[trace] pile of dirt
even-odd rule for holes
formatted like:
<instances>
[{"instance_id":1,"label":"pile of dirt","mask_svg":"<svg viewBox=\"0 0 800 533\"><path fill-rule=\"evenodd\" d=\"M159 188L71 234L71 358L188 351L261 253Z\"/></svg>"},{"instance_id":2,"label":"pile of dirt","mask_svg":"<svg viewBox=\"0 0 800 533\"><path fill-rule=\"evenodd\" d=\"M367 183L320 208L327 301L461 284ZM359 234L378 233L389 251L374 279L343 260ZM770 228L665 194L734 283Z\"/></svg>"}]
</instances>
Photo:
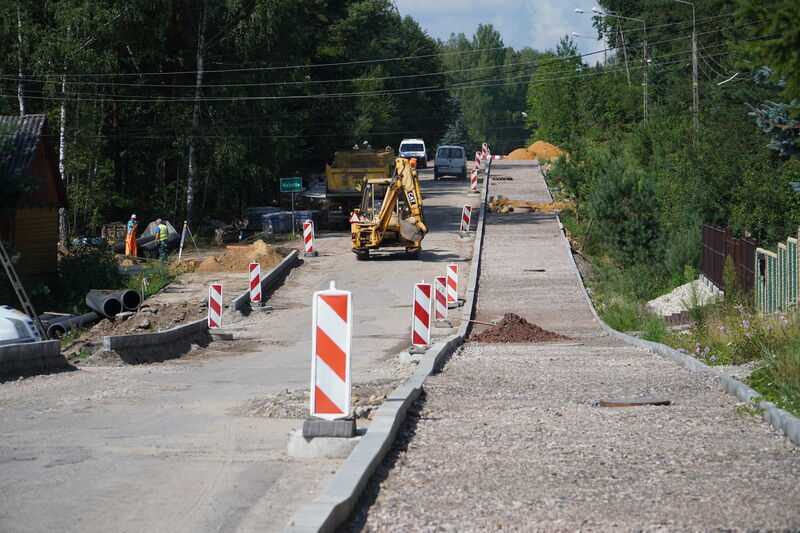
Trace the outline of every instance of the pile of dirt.
<instances>
[{"instance_id":1,"label":"pile of dirt","mask_svg":"<svg viewBox=\"0 0 800 533\"><path fill-rule=\"evenodd\" d=\"M179 304L161 304L151 303L142 305L135 313L123 313L113 319L106 318L100 321L81 335L79 339L64 348L63 353L68 357L79 354L82 349L100 344L104 336L149 333L167 330L192 321L201 319L206 316L206 303L183 302Z\"/></svg>"},{"instance_id":2,"label":"pile of dirt","mask_svg":"<svg viewBox=\"0 0 800 533\"><path fill-rule=\"evenodd\" d=\"M197 267L195 271L208 273L219 272L246 272L250 263L255 262L260 263L262 272L278 264L283 258L280 254L273 250L271 246L263 241L257 240L255 243L243 248L230 249L218 256L210 257L201 262Z\"/></svg>"},{"instance_id":3,"label":"pile of dirt","mask_svg":"<svg viewBox=\"0 0 800 533\"><path fill-rule=\"evenodd\" d=\"M549 143L542 141L536 141L527 148L527 150L531 157L537 159L554 159L565 153L557 147Z\"/></svg>"},{"instance_id":4,"label":"pile of dirt","mask_svg":"<svg viewBox=\"0 0 800 533\"><path fill-rule=\"evenodd\" d=\"M533 159L528 152L526 148L519 148L514 150L506 156L506 159L515 160L528 160Z\"/></svg>"},{"instance_id":5,"label":"pile of dirt","mask_svg":"<svg viewBox=\"0 0 800 533\"><path fill-rule=\"evenodd\" d=\"M493 213L506 213L519 210L551 213L557 211L563 211L571 208L572 204L568 202L561 202L539 203L524 201L514 201L507 198L495 198L489 204L489 211Z\"/></svg>"},{"instance_id":6,"label":"pile of dirt","mask_svg":"<svg viewBox=\"0 0 800 533\"><path fill-rule=\"evenodd\" d=\"M543 329L533 324L528 323L525 319L513 313L507 313L497 325L478 334L474 334L469 338L469 342L506 343L546 342L573 340L571 338L552 332Z\"/></svg>"},{"instance_id":7,"label":"pile of dirt","mask_svg":"<svg viewBox=\"0 0 800 533\"><path fill-rule=\"evenodd\" d=\"M531 160L535 159L544 160L549 160L554 159L565 153L556 146L544 141L537 141L526 148L519 148L513 151L506 156L506 159L517 160Z\"/></svg>"}]
</instances>

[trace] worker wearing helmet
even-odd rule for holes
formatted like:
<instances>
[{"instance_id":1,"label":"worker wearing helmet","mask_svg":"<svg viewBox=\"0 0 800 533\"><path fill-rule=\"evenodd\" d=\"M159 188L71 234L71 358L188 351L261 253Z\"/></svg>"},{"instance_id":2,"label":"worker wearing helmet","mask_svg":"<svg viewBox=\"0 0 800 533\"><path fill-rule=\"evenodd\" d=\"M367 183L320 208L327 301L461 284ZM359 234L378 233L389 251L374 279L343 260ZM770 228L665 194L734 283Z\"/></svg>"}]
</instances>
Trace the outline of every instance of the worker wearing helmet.
<instances>
[{"instance_id":1,"label":"worker wearing helmet","mask_svg":"<svg viewBox=\"0 0 800 533\"><path fill-rule=\"evenodd\" d=\"M163 262L167 262L167 251L168 229L166 225L162 223L162 221L160 218L156 220L156 231L155 236L159 253L159 259Z\"/></svg>"},{"instance_id":2,"label":"worker wearing helmet","mask_svg":"<svg viewBox=\"0 0 800 533\"><path fill-rule=\"evenodd\" d=\"M138 255L136 236L138 225L137 217L136 214L132 214L127 226L127 231L125 243L125 254L134 256Z\"/></svg>"}]
</instances>

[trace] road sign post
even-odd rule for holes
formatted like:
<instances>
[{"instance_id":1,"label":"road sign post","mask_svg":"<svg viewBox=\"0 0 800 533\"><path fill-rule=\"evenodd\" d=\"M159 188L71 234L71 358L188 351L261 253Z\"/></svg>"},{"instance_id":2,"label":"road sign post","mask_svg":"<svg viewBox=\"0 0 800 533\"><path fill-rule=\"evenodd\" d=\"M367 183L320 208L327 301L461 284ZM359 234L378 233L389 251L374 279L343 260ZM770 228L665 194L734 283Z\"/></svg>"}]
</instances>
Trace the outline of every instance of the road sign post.
<instances>
[{"instance_id":1,"label":"road sign post","mask_svg":"<svg viewBox=\"0 0 800 533\"><path fill-rule=\"evenodd\" d=\"M280 178L280 192L284 193L288 192L291 193L292 213L292 235L295 236L295 193L302 191L302 177L294 177L290 178Z\"/></svg>"}]
</instances>

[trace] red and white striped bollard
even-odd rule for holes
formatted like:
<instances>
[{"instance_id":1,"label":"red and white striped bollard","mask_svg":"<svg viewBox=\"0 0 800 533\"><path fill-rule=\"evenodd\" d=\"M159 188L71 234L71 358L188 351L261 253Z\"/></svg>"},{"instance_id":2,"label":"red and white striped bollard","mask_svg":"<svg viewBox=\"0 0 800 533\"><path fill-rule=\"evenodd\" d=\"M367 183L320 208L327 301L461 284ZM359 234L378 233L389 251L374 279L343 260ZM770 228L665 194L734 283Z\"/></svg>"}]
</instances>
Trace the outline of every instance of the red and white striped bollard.
<instances>
[{"instance_id":1,"label":"red and white striped bollard","mask_svg":"<svg viewBox=\"0 0 800 533\"><path fill-rule=\"evenodd\" d=\"M446 282L446 276L436 276L434 282L435 299L434 306L434 317L436 321L445 321L447 317Z\"/></svg>"},{"instance_id":2,"label":"red and white striped bollard","mask_svg":"<svg viewBox=\"0 0 800 533\"><path fill-rule=\"evenodd\" d=\"M414 284L414 291L413 296L414 300L412 318L412 346L427 347L430 342L431 316L432 296L432 285L424 282Z\"/></svg>"},{"instance_id":3,"label":"red and white striped bollard","mask_svg":"<svg viewBox=\"0 0 800 533\"><path fill-rule=\"evenodd\" d=\"M464 205L462 212L460 228L461 233L465 233L469 232L471 222L471 218L472 206L470 205Z\"/></svg>"},{"instance_id":4,"label":"red and white striped bollard","mask_svg":"<svg viewBox=\"0 0 800 533\"><path fill-rule=\"evenodd\" d=\"M351 405L351 386L350 363L352 328L352 297L351 292L336 289L333 280L328 290L314 292L312 303L312 362L310 408L310 416L330 420L349 417Z\"/></svg>"},{"instance_id":5,"label":"red and white striped bollard","mask_svg":"<svg viewBox=\"0 0 800 533\"><path fill-rule=\"evenodd\" d=\"M210 284L209 289L208 316L208 328L219 328L221 325L221 320L223 311L222 302L222 284Z\"/></svg>"},{"instance_id":6,"label":"red and white striped bollard","mask_svg":"<svg viewBox=\"0 0 800 533\"><path fill-rule=\"evenodd\" d=\"M257 262L252 262L249 266L249 284L250 302L261 302L262 297L261 292L261 277L260 264Z\"/></svg>"},{"instance_id":7,"label":"red and white striped bollard","mask_svg":"<svg viewBox=\"0 0 800 533\"><path fill-rule=\"evenodd\" d=\"M303 234L305 249L305 257L316 257L318 253L315 248L315 238L314 225L312 220L308 219L303 222Z\"/></svg>"},{"instance_id":8,"label":"red and white striped bollard","mask_svg":"<svg viewBox=\"0 0 800 533\"><path fill-rule=\"evenodd\" d=\"M469 194L479 194L477 184L478 180L477 176L478 172L478 167L474 167L471 173Z\"/></svg>"},{"instance_id":9,"label":"red and white striped bollard","mask_svg":"<svg viewBox=\"0 0 800 533\"><path fill-rule=\"evenodd\" d=\"M447 266L446 279L446 299L448 308L457 307L458 301L458 273L459 267L455 264L450 264Z\"/></svg>"}]
</instances>

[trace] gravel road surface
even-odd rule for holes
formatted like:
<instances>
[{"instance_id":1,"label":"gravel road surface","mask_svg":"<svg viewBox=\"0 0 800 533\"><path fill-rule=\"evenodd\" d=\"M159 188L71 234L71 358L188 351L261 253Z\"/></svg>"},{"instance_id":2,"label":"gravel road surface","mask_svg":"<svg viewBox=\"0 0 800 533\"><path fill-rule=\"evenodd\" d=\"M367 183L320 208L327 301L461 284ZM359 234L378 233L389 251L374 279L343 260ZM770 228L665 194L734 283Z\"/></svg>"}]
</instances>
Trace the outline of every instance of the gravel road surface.
<instances>
[{"instance_id":1,"label":"gravel road surface","mask_svg":"<svg viewBox=\"0 0 800 533\"><path fill-rule=\"evenodd\" d=\"M397 444L343 530L348 531L481 531L505 529L531 531L603 531L800 530L800 450L759 418L737 413L738 400L724 392L717 378L691 372L666 359L609 338L594 321L579 288L555 218L546 214L489 214L477 303L479 319L490 320L511 311L546 329L574 338L572 342L528 344L465 344L425 386L426 398L404 429L406 440ZM493 174L511 176L514 180L491 182L489 194L518 200L547 201L545 185L534 164L505 161L493 164ZM671 406L611 408L595 407L596 400L618 398L656 397L671 400ZM522 269L541 269L545 272L526 272Z\"/></svg>"},{"instance_id":2,"label":"gravel road surface","mask_svg":"<svg viewBox=\"0 0 800 533\"><path fill-rule=\"evenodd\" d=\"M413 282L444 274L446 261L458 262L467 276L473 241L457 237L461 207L467 200L467 182L454 180L432 181L432 171L422 171L425 212L431 231L424 241L420 260L379 257L369 262L359 262L351 252L348 233L318 234L320 257L307 259L268 302L275 311L223 318L236 341L216 342L174 361L130 367L87 367L71 372L0 382L0 532L75 531L280 531L298 507L317 496L341 461L297 459L286 455L287 432L302 426L302 418L265 418L252 415L254 401L291 389L308 387L310 368L311 294L336 280L339 288L354 291L353 382L401 378L411 371L411 365L400 365L393 356L408 346Z\"/></svg>"}]
</instances>

